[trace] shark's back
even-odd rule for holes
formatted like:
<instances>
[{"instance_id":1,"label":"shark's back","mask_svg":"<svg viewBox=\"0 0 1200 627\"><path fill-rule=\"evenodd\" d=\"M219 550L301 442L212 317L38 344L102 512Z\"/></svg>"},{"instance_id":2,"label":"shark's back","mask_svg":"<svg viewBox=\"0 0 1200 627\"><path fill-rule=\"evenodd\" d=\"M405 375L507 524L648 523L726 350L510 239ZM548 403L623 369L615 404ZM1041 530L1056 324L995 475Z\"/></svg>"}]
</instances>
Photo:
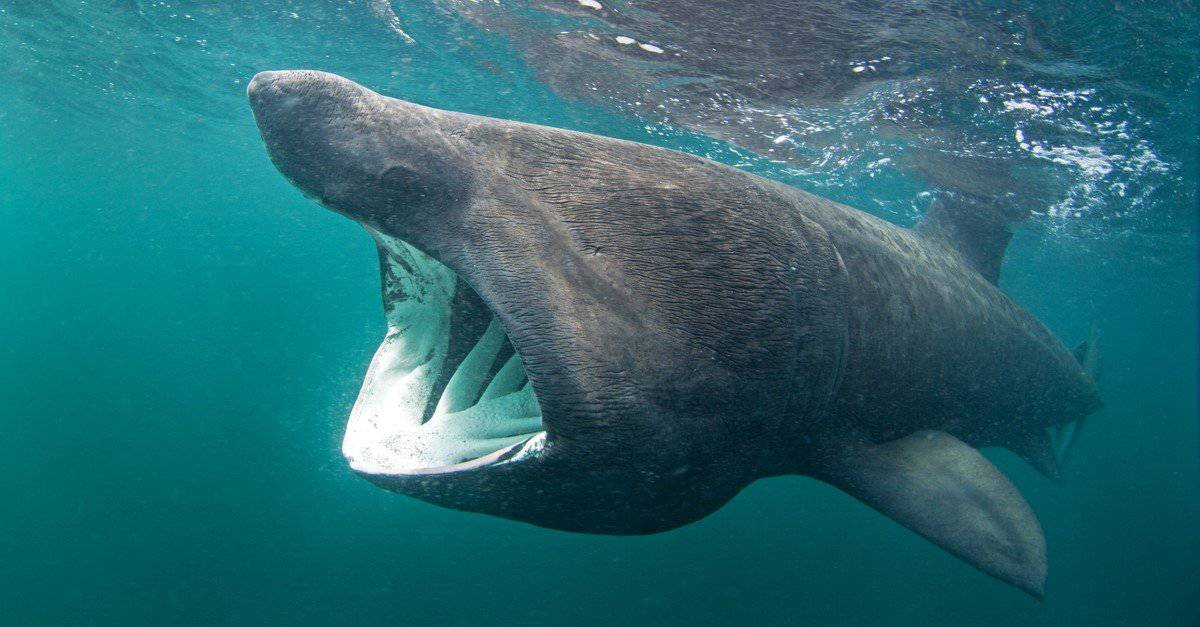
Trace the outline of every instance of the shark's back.
<instances>
[{"instance_id":1,"label":"shark's back","mask_svg":"<svg viewBox=\"0 0 1200 627\"><path fill-rule=\"evenodd\" d=\"M1003 248L976 230L968 233L967 241L954 241L955 234L921 228L907 229L820 197L799 193L799 209L828 232L846 268L849 286L848 349L842 382L835 403L835 411L861 428L869 439L882 443L926 428L948 432L975 446L1004 445L1023 453L1031 437L1040 438L1046 427L1083 418L1100 406L1095 385L1069 350L1039 321L989 280L988 273L998 271ZM963 247L991 248L981 260L978 251L962 251Z\"/></svg>"}]
</instances>

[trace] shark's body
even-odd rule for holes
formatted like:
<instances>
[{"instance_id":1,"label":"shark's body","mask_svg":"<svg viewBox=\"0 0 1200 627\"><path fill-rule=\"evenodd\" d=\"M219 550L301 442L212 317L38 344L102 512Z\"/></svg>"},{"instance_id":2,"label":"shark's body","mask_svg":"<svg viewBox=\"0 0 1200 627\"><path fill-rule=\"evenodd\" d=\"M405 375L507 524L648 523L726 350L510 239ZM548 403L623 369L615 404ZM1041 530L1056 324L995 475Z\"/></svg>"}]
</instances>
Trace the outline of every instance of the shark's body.
<instances>
[{"instance_id":1,"label":"shark's body","mask_svg":"<svg viewBox=\"0 0 1200 627\"><path fill-rule=\"evenodd\" d=\"M379 241L390 332L373 363L349 426L344 449L354 468L377 484L436 503L571 530L601 533L647 533L669 529L708 515L758 477L800 473L832 483L993 575L1040 596L1045 578L1045 540L1021 494L973 447L1007 446L1048 473L1055 471L1050 432L1087 416L1100 406L1094 382L1078 359L994 284L1009 233L1002 217L948 206L933 208L916 229L905 229L811 194L690 155L581 133L441 111L381 96L345 79L320 72L272 72L256 76L248 92L271 157L287 177L319 202L364 224ZM483 334L468 352L455 329ZM483 312L472 328L467 311Z\"/></svg>"}]
</instances>

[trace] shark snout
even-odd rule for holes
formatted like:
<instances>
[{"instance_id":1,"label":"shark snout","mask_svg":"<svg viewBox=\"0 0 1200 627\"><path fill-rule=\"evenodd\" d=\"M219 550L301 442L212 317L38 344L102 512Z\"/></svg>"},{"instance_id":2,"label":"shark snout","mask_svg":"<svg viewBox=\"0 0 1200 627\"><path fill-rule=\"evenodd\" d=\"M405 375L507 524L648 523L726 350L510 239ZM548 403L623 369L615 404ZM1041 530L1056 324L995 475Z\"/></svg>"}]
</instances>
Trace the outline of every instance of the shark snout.
<instances>
[{"instance_id":1,"label":"shark snout","mask_svg":"<svg viewBox=\"0 0 1200 627\"><path fill-rule=\"evenodd\" d=\"M305 92L316 94L327 91L332 87L363 89L355 83L333 74L312 70L277 70L258 72L247 85L247 94L253 107L257 110L260 106L276 103L280 97L298 96Z\"/></svg>"},{"instance_id":2,"label":"shark snout","mask_svg":"<svg viewBox=\"0 0 1200 627\"><path fill-rule=\"evenodd\" d=\"M361 221L384 212L391 199L384 197L379 184L384 175L396 169L396 155L404 153L394 145L395 134L384 128L382 112L389 107L386 99L360 85L329 73L306 70L282 70L257 73L247 86L248 99L271 160L286 177L303 192L329 208Z\"/></svg>"},{"instance_id":3,"label":"shark snout","mask_svg":"<svg viewBox=\"0 0 1200 627\"><path fill-rule=\"evenodd\" d=\"M247 95L256 120L264 135L276 129L319 131L335 120L353 115L361 117L364 109L370 110L379 96L363 87L336 75L312 70L263 71L255 75L247 86Z\"/></svg>"},{"instance_id":4,"label":"shark snout","mask_svg":"<svg viewBox=\"0 0 1200 627\"><path fill-rule=\"evenodd\" d=\"M254 99L279 78L288 72L274 71L264 71L258 73L252 78L247 87L247 95L253 103Z\"/></svg>"},{"instance_id":5,"label":"shark snout","mask_svg":"<svg viewBox=\"0 0 1200 627\"><path fill-rule=\"evenodd\" d=\"M255 75L247 86L247 95L256 117L261 122L263 116L294 108L300 101L300 94L305 90L311 91L312 83L321 81L320 73L308 71L264 71Z\"/></svg>"},{"instance_id":6,"label":"shark snout","mask_svg":"<svg viewBox=\"0 0 1200 627\"><path fill-rule=\"evenodd\" d=\"M474 121L471 116L442 112L414 103L386 97L339 76L317 71L273 71L257 74L248 87L249 100L272 161L293 184L326 207L388 235L400 238L429 251L452 243L433 237L432 232L454 221L461 208L468 205L481 167L476 150L465 136Z\"/></svg>"}]
</instances>

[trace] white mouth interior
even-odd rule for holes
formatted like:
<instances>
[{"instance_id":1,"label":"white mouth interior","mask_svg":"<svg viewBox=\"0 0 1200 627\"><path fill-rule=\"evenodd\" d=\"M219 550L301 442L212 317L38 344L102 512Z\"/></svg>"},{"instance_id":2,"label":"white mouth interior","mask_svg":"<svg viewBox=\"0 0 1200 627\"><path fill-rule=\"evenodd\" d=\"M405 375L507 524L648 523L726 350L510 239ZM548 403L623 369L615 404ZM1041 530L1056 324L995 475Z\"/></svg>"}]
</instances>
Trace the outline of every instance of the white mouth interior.
<instances>
[{"instance_id":1,"label":"white mouth interior","mask_svg":"<svg viewBox=\"0 0 1200 627\"><path fill-rule=\"evenodd\" d=\"M541 411L516 351L498 364L508 344L502 325L494 316L447 380L444 372L451 338L455 289L467 289L448 267L401 241L373 232L383 252L384 302L388 327L386 336L374 356L349 420L341 449L354 470L377 475L453 470L527 441L544 441ZM431 414L427 409L437 393L437 401Z\"/></svg>"}]
</instances>

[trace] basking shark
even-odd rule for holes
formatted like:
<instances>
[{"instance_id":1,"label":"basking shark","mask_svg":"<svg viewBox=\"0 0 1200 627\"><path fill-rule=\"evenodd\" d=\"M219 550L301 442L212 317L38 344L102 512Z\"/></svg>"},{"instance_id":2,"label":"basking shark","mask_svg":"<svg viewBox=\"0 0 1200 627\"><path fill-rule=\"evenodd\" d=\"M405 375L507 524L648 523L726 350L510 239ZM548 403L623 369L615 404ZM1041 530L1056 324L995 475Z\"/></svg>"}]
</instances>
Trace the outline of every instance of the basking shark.
<instances>
[{"instance_id":1,"label":"basking shark","mask_svg":"<svg viewBox=\"0 0 1200 627\"><path fill-rule=\"evenodd\" d=\"M1020 492L976 449L1006 446L1049 475L1057 468L1056 442L1101 405L1094 381L1095 349L1084 344L1074 354L995 285L1010 232L1007 215L936 204L912 230L800 190L692 155L584 133L444 111L382 96L345 78L313 70L259 73L248 86L249 100L272 162L305 195L363 225L378 245L388 332L371 363L345 432L343 452L353 470L379 486L437 504L583 533L644 534L672 529L710 514L759 477L802 474L836 486L992 576L1041 597L1046 573L1045 542L1038 522Z\"/></svg>"}]
</instances>

